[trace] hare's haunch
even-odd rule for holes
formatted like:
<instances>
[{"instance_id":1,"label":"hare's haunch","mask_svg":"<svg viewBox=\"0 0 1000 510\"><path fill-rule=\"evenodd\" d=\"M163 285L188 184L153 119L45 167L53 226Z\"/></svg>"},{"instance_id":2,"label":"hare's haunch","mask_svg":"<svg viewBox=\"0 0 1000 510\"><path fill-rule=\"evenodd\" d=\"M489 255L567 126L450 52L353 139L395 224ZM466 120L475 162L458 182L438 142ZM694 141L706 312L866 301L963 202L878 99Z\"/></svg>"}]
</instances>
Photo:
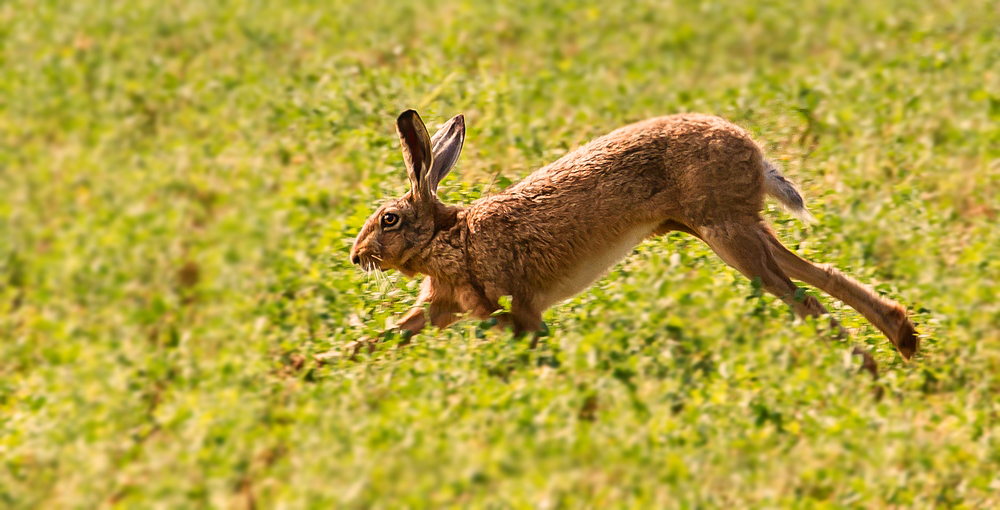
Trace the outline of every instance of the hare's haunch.
<instances>
[{"instance_id":1,"label":"hare's haunch","mask_svg":"<svg viewBox=\"0 0 1000 510\"><path fill-rule=\"evenodd\" d=\"M380 207L364 224L351 250L351 261L365 269L396 269L407 275L426 274L416 306L397 323L397 327L414 335L429 322L444 328L465 312L485 319L498 310L501 296L511 296L511 315L502 317L500 326L511 326L518 333L539 331L543 310L584 290L645 238L676 230L691 234L708 244L721 259L751 279L759 278L764 289L785 301L800 316L820 317L828 312L815 298L800 293L790 276L817 287L857 310L888 337L907 360L917 351L918 338L904 307L829 266L817 266L786 250L760 215L765 195L770 195L803 221L812 219L799 192L762 153L760 147L740 128L718 117L686 114L651 119L620 128L568 154L498 194L483 198L464 209L443 204L435 194L438 184L456 162L465 138L464 117L456 115L431 138L415 110L401 113L396 125L411 187L409 193Z\"/></svg>"}]
</instances>

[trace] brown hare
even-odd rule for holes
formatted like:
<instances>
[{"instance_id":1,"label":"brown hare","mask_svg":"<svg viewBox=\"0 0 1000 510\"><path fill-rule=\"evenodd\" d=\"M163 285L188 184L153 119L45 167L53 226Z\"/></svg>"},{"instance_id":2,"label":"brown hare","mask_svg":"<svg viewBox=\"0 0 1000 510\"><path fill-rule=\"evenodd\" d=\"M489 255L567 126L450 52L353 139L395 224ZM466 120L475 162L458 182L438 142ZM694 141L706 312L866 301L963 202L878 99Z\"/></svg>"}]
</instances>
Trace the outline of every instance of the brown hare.
<instances>
[{"instance_id":1,"label":"brown hare","mask_svg":"<svg viewBox=\"0 0 1000 510\"><path fill-rule=\"evenodd\" d=\"M584 290L646 238L680 230L703 240L721 259L787 303L800 317L827 315L827 310L814 298L801 292L790 277L814 285L860 312L892 342L906 360L918 349L918 338L904 307L828 266L816 266L786 249L760 215L765 195L772 196L803 221L811 218L798 191L763 155L760 147L740 128L718 117L695 114L681 114L651 119L622 127L573 151L498 194L477 200L465 209L444 204L436 196L438 184L456 162L465 140L464 116L453 117L431 138L418 114L411 109L399 115L396 125L411 187L408 193L379 207L362 228L350 252L351 261L366 270L396 269L408 276L425 275L416 305L395 325L408 336L423 330L427 322L444 329L465 312L485 320L501 308L499 298L511 296L511 314L499 316L500 326L511 326L516 333L539 332L543 310Z\"/></svg>"}]
</instances>

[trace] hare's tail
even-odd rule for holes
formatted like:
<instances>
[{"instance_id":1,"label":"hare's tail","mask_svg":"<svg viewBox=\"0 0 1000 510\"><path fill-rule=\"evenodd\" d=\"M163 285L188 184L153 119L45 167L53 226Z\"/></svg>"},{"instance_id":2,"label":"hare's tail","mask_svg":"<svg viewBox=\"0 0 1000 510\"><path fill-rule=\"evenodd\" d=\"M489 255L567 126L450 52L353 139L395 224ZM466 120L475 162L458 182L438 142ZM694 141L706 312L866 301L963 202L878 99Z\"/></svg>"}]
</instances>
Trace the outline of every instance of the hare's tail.
<instances>
[{"instance_id":1,"label":"hare's tail","mask_svg":"<svg viewBox=\"0 0 1000 510\"><path fill-rule=\"evenodd\" d=\"M797 188L786 178L781 173L775 165L765 159L763 162L765 178L764 189L767 194L778 200L786 209L791 214L807 225L808 224L816 221L810 212L806 208L803 197Z\"/></svg>"}]
</instances>

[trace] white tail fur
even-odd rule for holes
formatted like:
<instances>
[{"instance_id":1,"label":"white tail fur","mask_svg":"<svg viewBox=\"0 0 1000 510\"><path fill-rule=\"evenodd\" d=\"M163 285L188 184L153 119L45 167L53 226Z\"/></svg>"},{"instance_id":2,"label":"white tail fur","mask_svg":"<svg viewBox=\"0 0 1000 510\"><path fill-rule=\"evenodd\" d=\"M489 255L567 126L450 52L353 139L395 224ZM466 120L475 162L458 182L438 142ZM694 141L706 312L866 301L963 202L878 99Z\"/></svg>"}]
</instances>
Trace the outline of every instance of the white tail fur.
<instances>
[{"instance_id":1,"label":"white tail fur","mask_svg":"<svg viewBox=\"0 0 1000 510\"><path fill-rule=\"evenodd\" d=\"M787 211L805 224L809 224L817 221L806 208L803 197L797 188L788 179L783 176L778 168L772 163L765 159L763 162L765 177L765 192L776 199L784 206Z\"/></svg>"}]
</instances>

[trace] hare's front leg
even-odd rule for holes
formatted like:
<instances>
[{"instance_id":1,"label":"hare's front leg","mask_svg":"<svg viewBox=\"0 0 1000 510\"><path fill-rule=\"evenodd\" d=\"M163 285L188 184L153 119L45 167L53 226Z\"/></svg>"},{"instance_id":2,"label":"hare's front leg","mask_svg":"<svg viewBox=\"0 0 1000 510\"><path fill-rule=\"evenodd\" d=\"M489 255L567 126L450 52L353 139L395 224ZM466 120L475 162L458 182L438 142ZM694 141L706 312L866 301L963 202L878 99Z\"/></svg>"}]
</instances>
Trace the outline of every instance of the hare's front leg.
<instances>
[{"instance_id":1,"label":"hare's front leg","mask_svg":"<svg viewBox=\"0 0 1000 510\"><path fill-rule=\"evenodd\" d=\"M430 302L426 315L422 303L418 302L418 304L412 308L395 324L395 328L407 335L407 339L412 336L420 332L426 326L428 319L433 326L442 329L447 327L456 321L461 310L456 304L447 302Z\"/></svg>"},{"instance_id":2,"label":"hare's front leg","mask_svg":"<svg viewBox=\"0 0 1000 510\"><path fill-rule=\"evenodd\" d=\"M463 311L453 298L454 294L448 289L435 284L430 277L426 277L423 282L415 305L391 328L382 331L374 338L366 337L349 343L347 347L352 361L361 349L366 347L369 353L373 352L377 343L385 339L394 333L398 332L404 337L398 345L406 345L414 335L418 334L425 328L429 318L431 324L439 328L445 328L456 321L459 313ZM426 314L424 304L428 304Z\"/></svg>"},{"instance_id":3,"label":"hare's front leg","mask_svg":"<svg viewBox=\"0 0 1000 510\"><path fill-rule=\"evenodd\" d=\"M512 302L511 313L511 317L514 335L519 335L529 333L536 333L535 342L537 342L537 335L542 329L542 321L541 312L529 306L516 302Z\"/></svg>"},{"instance_id":4,"label":"hare's front leg","mask_svg":"<svg viewBox=\"0 0 1000 510\"><path fill-rule=\"evenodd\" d=\"M416 303L395 325L395 329L400 330L406 336L406 340L418 333L426 326L428 318L433 326L443 329L456 321L459 313L463 311L456 301L454 289L438 284L430 277L425 277L421 286L421 290ZM424 313L424 304L428 304L427 313Z\"/></svg>"},{"instance_id":5,"label":"hare's front leg","mask_svg":"<svg viewBox=\"0 0 1000 510\"><path fill-rule=\"evenodd\" d=\"M510 328L517 337L526 334L533 334L532 339L531 348L534 349L537 345L542 332L545 328L543 327L541 311L530 305L530 300L516 298L512 300L510 313L499 314L496 318L497 320L496 326L501 329L505 329Z\"/></svg>"}]
</instances>

